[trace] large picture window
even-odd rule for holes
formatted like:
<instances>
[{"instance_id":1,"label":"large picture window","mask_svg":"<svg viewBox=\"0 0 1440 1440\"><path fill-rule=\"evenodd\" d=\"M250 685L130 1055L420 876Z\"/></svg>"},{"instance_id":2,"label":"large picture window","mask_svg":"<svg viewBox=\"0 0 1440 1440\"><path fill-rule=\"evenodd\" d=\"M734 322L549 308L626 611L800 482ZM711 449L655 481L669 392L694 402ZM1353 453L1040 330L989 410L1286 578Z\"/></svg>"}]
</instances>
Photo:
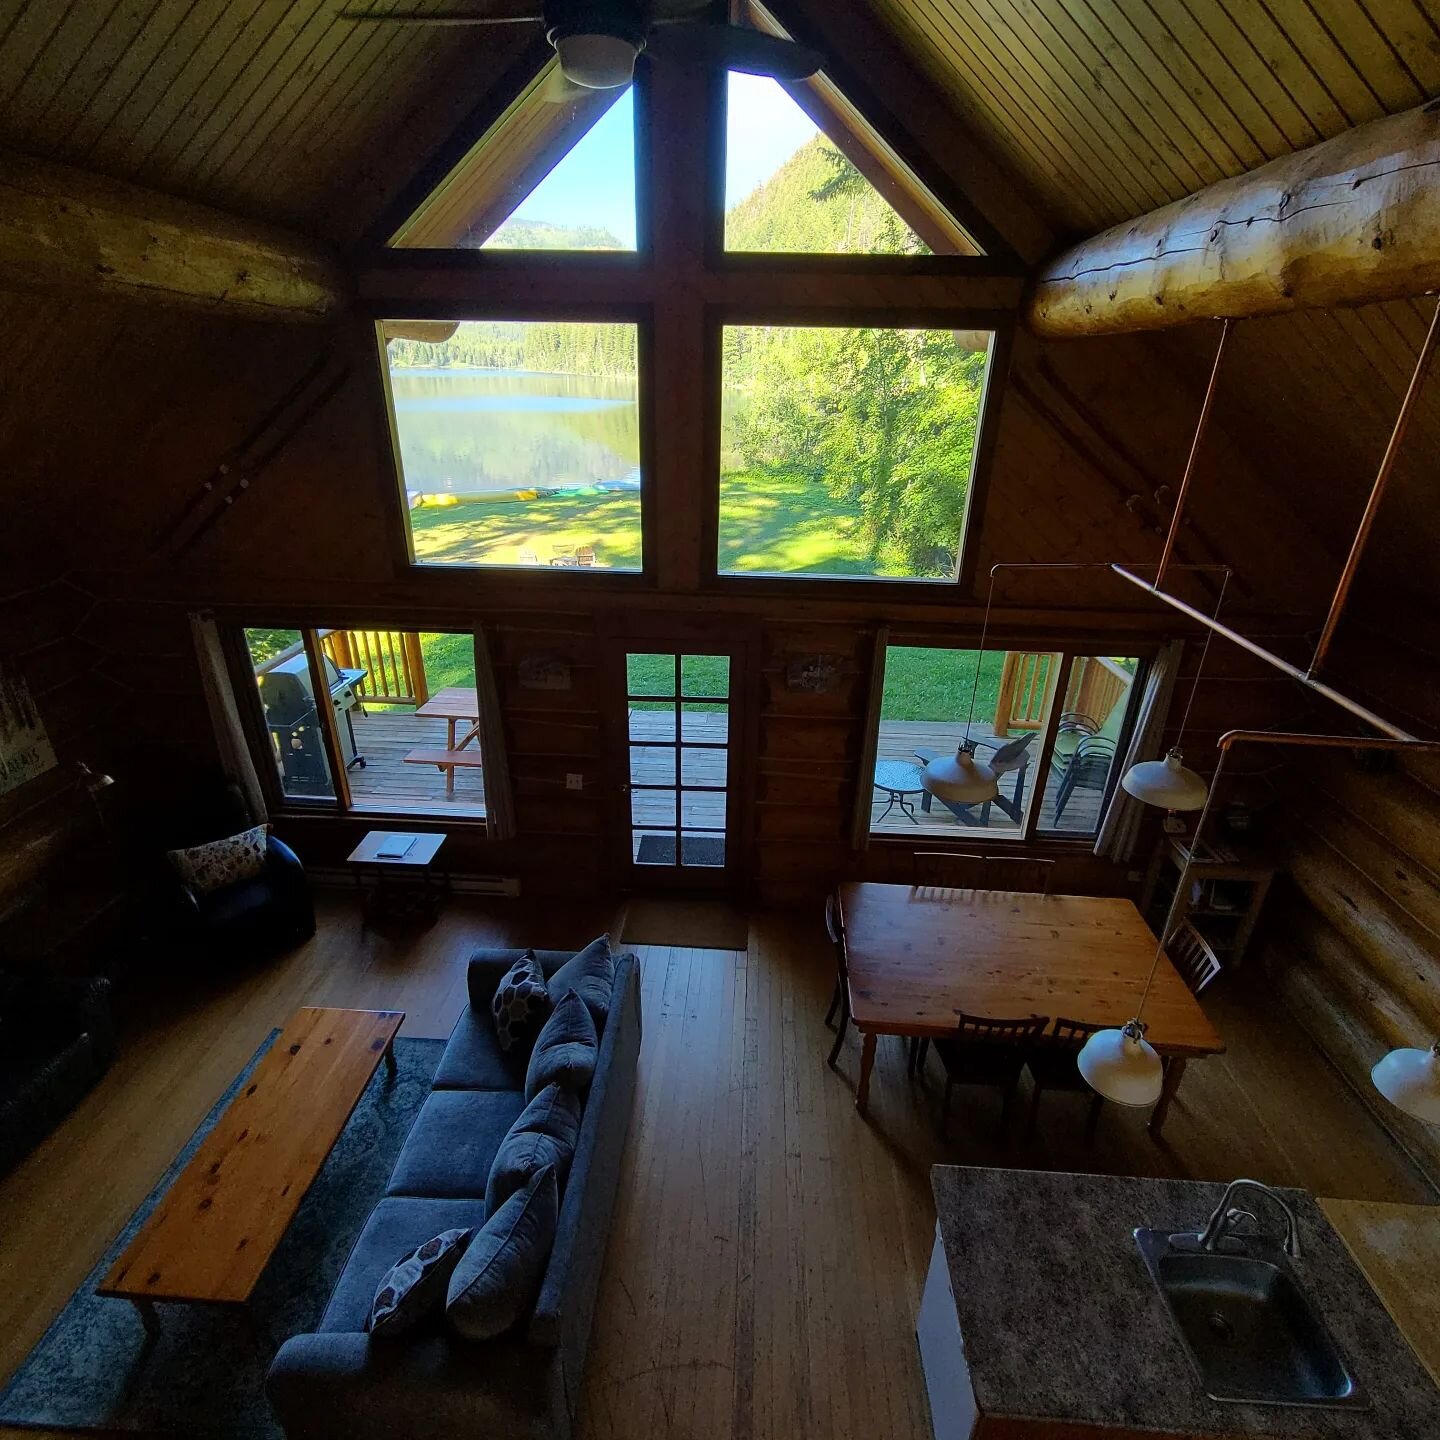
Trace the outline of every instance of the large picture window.
<instances>
[{"instance_id":1,"label":"large picture window","mask_svg":"<svg viewBox=\"0 0 1440 1440\"><path fill-rule=\"evenodd\" d=\"M1114 785L1116 756L1125 749L1139 663L1135 657L1072 656L1051 652L987 650L980 658L980 679L970 716L976 651L927 646L887 646L871 803L871 833L884 836L1019 840L1037 835L1081 839L1094 836ZM932 796L923 789L922 772L928 760L953 753L968 734L978 759L992 766L999 775L999 796L984 804L962 805Z\"/></svg>"},{"instance_id":2,"label":"large picture window","mask_svg":"<svg viewBox=\"0 0 1440 1440\"><path fill-rule=\"evenodd\" d=\"M993 336L988 332L874 327L731 325L723 329L718 548L718 569L723 575L764 574L954 582L963 549Z\"/></svg>"},{"instance_id":3,"label":"large picture window","mask_svg":"<svg viewBox=\"0 0 1440 1440\"><path fill-rule=\"evenodd\" d=\"M422 565L551 567L632 571L642 569L642 485L636 325L619 323L463 322L439 342L394 335L384 345L410 547L415 562ZM423 333L421 324L391 327Z\"/></svg>"}]
</instances>

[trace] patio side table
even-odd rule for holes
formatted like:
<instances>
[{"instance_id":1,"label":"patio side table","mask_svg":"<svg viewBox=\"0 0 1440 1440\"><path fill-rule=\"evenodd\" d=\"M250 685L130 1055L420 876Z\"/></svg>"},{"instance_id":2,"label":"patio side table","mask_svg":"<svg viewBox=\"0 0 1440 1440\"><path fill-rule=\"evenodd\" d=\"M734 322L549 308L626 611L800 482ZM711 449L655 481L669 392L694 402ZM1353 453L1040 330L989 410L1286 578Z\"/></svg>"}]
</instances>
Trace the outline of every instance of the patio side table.
<instances>
[{"instance_id":1,"label":"patio side table","mask_svg":"<svg viewBox=\"0 0 1440 1440\"><path fill-rule=\"evenodd\" d=\"M362 925L375 920L421 920L432 923L451 887L449 873L434 862L447 836L443 833L422 833L370 831L347 859L362 898Z\"/></svg>"},{"instance_id":2,"label":"patio side table","mask_svg":"<svg viewBox=\"0 0 1440 1440\"><path fill-rule=\"evenodd\" d=\"M919 767L910 762L893 760L878 760L875 766L873 781L874 788L883 792L887 798L884 810L872 821L872 825L879 823L896 807L915 824L920 824L913 805L908 799L908 795L925 793Z\"/></svg>"}]
</instances>

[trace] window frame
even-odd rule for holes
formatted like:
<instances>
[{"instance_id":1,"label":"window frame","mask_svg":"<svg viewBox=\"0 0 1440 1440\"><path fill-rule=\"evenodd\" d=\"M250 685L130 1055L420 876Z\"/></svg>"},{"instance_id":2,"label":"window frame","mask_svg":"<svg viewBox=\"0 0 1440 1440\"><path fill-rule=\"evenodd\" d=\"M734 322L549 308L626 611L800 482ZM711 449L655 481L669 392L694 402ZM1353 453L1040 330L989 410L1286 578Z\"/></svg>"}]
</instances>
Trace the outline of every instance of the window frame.
<instances>
[{"instance_id":1,"label":"window frame","mask_svg":"<svg viewBox=\"0 0 1440 1440\"><path fill-rule=\"evenodd\" d=\"M542 304L494 306L459 306L443 302L414 304L404 316L389 315L373 318L376 391L383 406L383 428L387 446L380 464L389 471L391 506L384 507L390 523L393 564L398 578L449 572L467 576L493 576L521 586L569 584L577 587L656 588L657 509L654 464L653 404L647 396L653 391L653 324L650 306L547 306ZM637 354L636 395L639 446L641 567L631 570L489 564L434 564L416 558L384 329L387 320L424 319L495 322L634 324Z\"/></svg>"},{"instance_id":2,"label":"window frame","mask_svg":"<svg viewBox=\"0 0 1440 1440\"><path fill-rule=\"evenodd\" d=\"M247 608L243 619L228 617L221 625L222 642L242 726L270 815L284 818L317 817L376 824L393 823L424 825L444 824L448 828L485 832L487 817L416 810L372 810L355 802L341 751L334 706L317 706L323 748L334 794L329 797L288 795L278 772L245 632L264 620L264 628L295 630L300 634L310 672L312 687L319 685L324 675L319 630L340 628L296 622L292 617L250 614ZM364 620L345 628L380 630L398 629L394 621ZM474 647L475 623L456 626L436 625L436 633L468 634Z\"/></svg>"},{"instance_id":3,"label":"window frame","mask_svg":"<svg viewBox=\"0 0 1440 1440\"><path fill-rule=\"evenodd\" d=\"M1121 778L1123 758L1131 737L1148 672L1158 649L1153 641L1134 643L1113 637L1077 642L1068 638L1052 644L1038 638L997 638L992 634L986 637L985 653L1046 653L1059 657L1053 699L1042 731L1031 782L1026 786L1032 798L1019 831L1010 835L980 827L955 827L955 832L919 829L912 838L903 832L867 830L867 843L895 848L966 849L993 845L1006 852L1018 847L1068 852L1092 851L1098 830L1081 833L1042 826L1043 799L1050 779L1063 699L1070 683L1074 662L1120 646L1138 661L1129 691L1113 764L1101 799L1099 813L1103 818ZM976 647L951 636L893 630L885 637L885 647L973 651ZM877 738L883 719L876 703Z\"/></svg>"},{"instance_id":4,"label":"window frame","mask_svg":"<svg viewBox=\"0 0 1440 1440\"><path fill-rule=\"evenodd\" d=\"M973 542L980 530L1001 419L1001 413L1017 318L1009 311L874 308L843 312L810 306L756 309L745 305L717 304L706 307L705 330L706 425L703 452L708 499L702 519L702 586L721 592L834 599L877 598L916 601L973 590L979 557ZM802 328L851 328L985 330L993 335L980 406L968 497L959 540L955 575L943 579L792 574L781 572L727 573L719 568L723 394L723 333L727 326L766 325Z\"/></svg>"}]
</instances>

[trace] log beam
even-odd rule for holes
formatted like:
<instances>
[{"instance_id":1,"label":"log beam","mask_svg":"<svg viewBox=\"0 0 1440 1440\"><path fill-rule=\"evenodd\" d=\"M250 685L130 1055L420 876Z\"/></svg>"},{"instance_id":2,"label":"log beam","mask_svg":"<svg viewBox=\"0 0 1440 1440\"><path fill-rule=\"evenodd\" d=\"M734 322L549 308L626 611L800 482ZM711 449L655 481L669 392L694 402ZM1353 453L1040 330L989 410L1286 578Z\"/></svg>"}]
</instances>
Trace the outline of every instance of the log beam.
<instances>
[{"instance_id":1,"label":"log beam","mask_svg":"<svg viewBox=\"0 0 1440 1440\"><path fill-rule=\"evenodd\" d=\"M1301 308L1348 306L1419 295L1440 288L1440 101L1382 118L1237 177L1227 179L1074 246L1039 269L1026 302L1026 322L1038 336L1066 338L1169 328L1202 319L1260 316Z\"/></svg>"},{"instance_id":2,"label":"log beam","mask_svg":"<svg viewBox=\"0 0 1440 1440\"><path fill-rule=\"evenodd\" d=\"M329 321L347 307L351 285L338 262L316 243L281 230L78 169L8 152L0 152L0 288L48 294L109 294L254 318L296 321Z\"/></svg>"}]
</instances>

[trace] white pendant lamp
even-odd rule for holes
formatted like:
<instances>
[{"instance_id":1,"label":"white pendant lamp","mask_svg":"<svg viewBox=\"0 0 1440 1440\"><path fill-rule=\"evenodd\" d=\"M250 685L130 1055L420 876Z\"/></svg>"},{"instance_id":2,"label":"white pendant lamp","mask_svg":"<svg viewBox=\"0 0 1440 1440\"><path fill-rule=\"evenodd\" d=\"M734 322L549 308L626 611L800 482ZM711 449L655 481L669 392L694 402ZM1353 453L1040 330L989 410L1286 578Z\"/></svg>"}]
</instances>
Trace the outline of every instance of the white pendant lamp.
<instances>
[{"instance_id":1,"label":"white pendant lamp","mask_svg":"<svg viewBox=\"0 0 1440 1440\"><path fill-rule=\"evenodd\" d=\"M1122 788L1137 800L1170 811L1191 811L1200 809L1204 804L1209 789L1201 776L1184 765L1182 753L1178 745L1171 749L1164 760L1139 762L1130 768L1122 778Z\"/></svg>"},{"instance_id":2,"label":"white pendant lamp","mask_svg":"<svg viewBox=\"0 0 1440 1440\"><path fill-rule=\"evenodd\" d=\"M1425 1123L1440 1124L1440 1039L1428 1050L1413 1048L1397 1048L1382 1058L1372 1069L1372 1080L1377 1090L1401 1111Z\"/></svg>"},{"instance_id":3,"label":"white pendant lamp","mask_svg":"<svg viewBox=\"0 0 1440 1440\"><path fill-rule=\"evenodd\" d=\"M991 766L976 760L974 744L969 733L973 721L982 661L994 592L993 571L983 619L979 647L976 651L968 718L958 747L954 756L942 756L928 762L921 770L921 783L926 792L942 800L965 805L993 801L999 794L998 776Z\"/></svg>"},{"instance_id":4,"label":"white pendant lamp","mask_svg":"<svg viewBox=\"0 0 1440 1440\"><path fill-rule=\"evenodd\" d=\"M1154 1105L1160 1098L1164 1076L1161 1058L1144 1037L1145 1025L1137 1016L1121 1028L1097 1031L1089 1037L1079 1054L1078 1065L1082 1078L1103 1098L1125 1106L1146 1107Z\"/></svg>"},{"instance_id":5,"label":"white pendant lamp","mask_svg":"<svg viewBox=\"0 0 1440 1440\"><path fill-rule=\"evenodd\" d=\"M966 738L953 756L943 756L927 763L921 773L921 783L927 792L943 800L961 804L975 804L994 800L999 792L998 776L990 766L976 760L972 743Z\"/></svg>"}]
</instances>

